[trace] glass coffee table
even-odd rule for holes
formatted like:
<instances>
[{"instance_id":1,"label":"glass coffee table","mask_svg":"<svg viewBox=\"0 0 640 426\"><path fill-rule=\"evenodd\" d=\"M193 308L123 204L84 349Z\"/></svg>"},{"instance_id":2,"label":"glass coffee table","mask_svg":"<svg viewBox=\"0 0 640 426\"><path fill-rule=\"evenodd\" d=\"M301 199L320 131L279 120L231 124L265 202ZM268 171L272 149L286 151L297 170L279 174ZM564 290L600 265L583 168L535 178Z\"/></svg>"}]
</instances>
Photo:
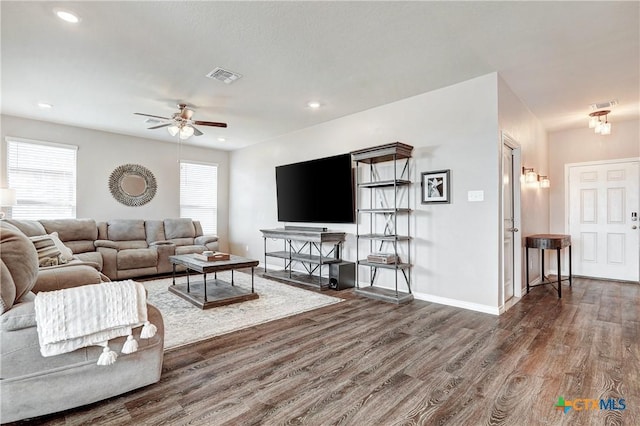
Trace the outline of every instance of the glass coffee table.
<instances>
[{"instance_id":1,"label":"glass coffee table","mask_svg":"<svg viewBox=\"0 0 640 426\"><path fill-rule=\"evenodd\" d=\"M260 298L254 290L254 268L258 265L259 261L232 255L229 260L213 261L200 260L191 254L169 256L169 260L173 266L173 282L168 290L202 309L206 309ZM234 285L234 270L251 268L251 291L247 290ZM186 284L175 284L176 265L181 265L186 268L187 278ZM231 271L231 283L217 278L217 272ZM202 279L191 280L191 272L202 274ZM207 279L207 274L214 274L213 279Z\"/></svg>"}]
</instances>

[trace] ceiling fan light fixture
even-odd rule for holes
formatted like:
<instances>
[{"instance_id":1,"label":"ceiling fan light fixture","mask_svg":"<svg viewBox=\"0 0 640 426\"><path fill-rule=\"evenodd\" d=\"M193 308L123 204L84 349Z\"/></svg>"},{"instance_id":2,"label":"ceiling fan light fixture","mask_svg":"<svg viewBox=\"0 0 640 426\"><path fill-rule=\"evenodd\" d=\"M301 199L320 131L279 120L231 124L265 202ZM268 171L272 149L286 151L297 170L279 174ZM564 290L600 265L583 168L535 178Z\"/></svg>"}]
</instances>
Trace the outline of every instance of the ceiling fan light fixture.
<instances>
[{"instance_id":1,"label":"ceiling fan light fixture","mask_svg":"<svg viewBox=\"0 0 640 426\"><path fill-rule=\"evenodd\" d=\"M611 133L611 125L608 121L608 114L612 111L608 110L601 110L599 111L595 111L589 114L589 128L594 128L595 134L608 135ZM604 115L604 123L601 118Z\"/></svg>"},{"instance_id":2,"label":"ceiling fan light fixture","mask_svg":"<svg viewBox=\"0 0 640 426\"><path fill-rule=\"evenodd\" d=\"M190 126L186 125L180 129L179 134L180 139L185 140L192 136L194 133L194 128Z\"/></svg>"},{"instance_id":3,"label":"ceiling fan light fixture","mask_svg":"<svg viewBox=\"0 0 640 426\"><path fill-rule=\"evenodd\" d=\"M174 124L166 128L171 136L176 136L179 132L180 130L178 126Z\"/></svg>"}]
</instances>

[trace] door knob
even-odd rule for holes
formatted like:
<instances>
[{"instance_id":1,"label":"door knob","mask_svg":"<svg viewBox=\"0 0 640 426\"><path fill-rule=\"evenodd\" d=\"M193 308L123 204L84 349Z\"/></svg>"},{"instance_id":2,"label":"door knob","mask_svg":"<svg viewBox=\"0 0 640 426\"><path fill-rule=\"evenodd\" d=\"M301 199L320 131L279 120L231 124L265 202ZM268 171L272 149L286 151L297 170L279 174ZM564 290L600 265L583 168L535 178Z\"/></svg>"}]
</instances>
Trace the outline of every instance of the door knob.
<instances>
[{"instance_id":1,"label":"door knob","mask_svg":"<svg viewBox=\"0 0 640 426\"><path fill-rule=\"evenodd\" d=\"M637 227L638 226L634 225L633 224L632 229L636 230L634 229L637 229Z\"/></svg>"}]
</instances>

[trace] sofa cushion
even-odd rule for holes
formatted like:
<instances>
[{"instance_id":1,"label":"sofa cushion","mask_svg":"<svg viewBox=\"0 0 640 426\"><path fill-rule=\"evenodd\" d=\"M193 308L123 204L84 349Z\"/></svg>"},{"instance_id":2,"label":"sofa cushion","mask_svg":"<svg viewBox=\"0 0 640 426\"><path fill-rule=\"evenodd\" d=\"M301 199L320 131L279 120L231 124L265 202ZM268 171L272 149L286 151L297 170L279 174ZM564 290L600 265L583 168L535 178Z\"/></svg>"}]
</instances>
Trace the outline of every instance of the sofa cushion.
<instances>
[{"instance_id":1,"label":"sofa cushion","mask_svg":"<svg viewBox=\"0 0 640 426\"><path fill-rule=\"evenodd\" d=\"M193 238L196 236L195 227L193 223L192 219L186 218L180 218L176 219L164 219L164 232L167 240L170 240L182 238Z\"/></svg>"},{"instance_id":2,"label":"sofa cushion","mask_svg":"<svg viewBox=\"0 0 640 426\"><path fill-rule=\"evenodd\" d=\"M201 253L206 250L207 250L207 247L202 245L185 245L181 246L176 246L175 254L178 255L182 254Z\"/></svg>"},{"instance_id":3,"label":"sofa cushion","mask_svg":"<svg viewBox=\"0 0 640 426\"><path fill-rule=\"evenodd\" d=\"M58 232L60 239L64 242L68 241L87 240L93 240L97 239L98 234L96 221L92 219L66 219L44 220L45 219L39 221L44 227L47 233L50 234L54 232Z\"/></svg>"},{"instance_id":4,"label":"sofa cushion","mask_svg":"<svg viewBox=\"0 0 640 426\"><path fill-rule=\"evenodd\" d=\"M194 238L174 238L176 239L167 240L177 246L181 246L192 245L194 244Z\"/></svg>"},{"instance_id":5,"label":"sofa cushion","mask_svg":"<svg viewBox=\"0 0 640 426\"><path fill-rule=\"evenodd\" d=\"M136 240L134 241L116 241L115 244L118 250L139 249L144 249L148 248L148 243L144 240Z\"/></svg>"},{"instance_id":6,"label":"sofa cushion","mask_svg":"<svg viewBox=\"0 0 640 426\"><path fill-rule=\"evenodd\" d=\"M119 251L117 255L117 266L118 270L137 269L147 267L155 267L157 264L157 251L153 249L129 249L125 250Z\"/></svg>"},{"instance_id":7,"label":"sofa cushion","mask_svg":"<svg viewBox=\"0 0 640 426\"><path fill-rule=\"evenodd\" d=\"M53 239L50 235L42 235L38 236L30 237L30 239L36 249L38 257L38 263L40 267L57 265L66 263L67 262L56 245Z\"/></svg>"},{"instance_id":8,"label":"sofa cushion","mask_svg":"<svg viewBox=\"0 0 640 426\"><path fill-rule=\"evenodd\" d=\"M0 221L0 315L13 307L12 306L32 289L36 282L38 271L38 258L36 250L29 238L13 225Z\"/></svg>"},{"instance_id":9,"label":"sofa cushion","mask_svg":"<svg viewBox=\"0 0 640 426\"><path fill-rule=\"evenodd\" d=\"M3 221L12 225L16 227L28 237L40 235L47 234L47 232L44 227L39 221L33 220L25 220L7 219L3 219Z\"/></svg>"},{"instance_id":10,"label":"sofa cushion","mask_svg":"<svg viewBox=\"0 0 640 426\"><path fill-rule=\"evenodd\" d=\"M166 240L164 229L164 222L161 220L146 220L145 222L146 238L148 243L150 244L157 241L162 241Z\"/></svg>"},{"instance_id":11,"label":"sofa cushion","mask_svg":"<svg viewBox=\"0 0 640 426\"><path fill-rule=\"evenodd\" d=\"M64 244L75 254L90 252L95 252L95 248L94 241L96 240L81 240L79 241L65 241Z\"/></svg>"},{"instance_id":12,"label":"sofa cushion","mask_svg":"<svg viewBox=\"0 0 640 426\"><path fill-rule=\"evenodd\" d=\"M61 241L57 232L52 232L54 233L49 234L56 247L60 252L62 257L65 261L69 261L72 259L73 255L73 251L68 247Z\"/></svg>"},{"instance_id":13,"label":"sofa cushion","mask_svg":"<svg viewBox=\"0 0 640 426\"><path fill-rule=\"evenodd\" d=\"M119 241L146 240L145 228L143 220L129 220L120 219L107 222L108 228L107 232L108 236L108 239L114 241Z\"/></svg>"}]
</instances>

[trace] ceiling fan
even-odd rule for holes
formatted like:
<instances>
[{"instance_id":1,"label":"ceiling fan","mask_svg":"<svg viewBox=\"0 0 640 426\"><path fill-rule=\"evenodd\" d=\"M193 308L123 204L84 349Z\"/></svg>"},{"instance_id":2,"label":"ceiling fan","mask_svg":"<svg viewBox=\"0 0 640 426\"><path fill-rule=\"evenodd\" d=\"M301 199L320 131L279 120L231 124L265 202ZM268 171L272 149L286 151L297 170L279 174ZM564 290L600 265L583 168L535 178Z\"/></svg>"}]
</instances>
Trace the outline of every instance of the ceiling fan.
<instances>
[{"instance_id":1,"label":"ceiling fan","mask_svg":"<svg viewBox=\"0 0 640 426\"><path fill-rule=\"evenodd\" d=\"M164 117L142 113L134 113L134 114L153 118L158 120L162 120L160 124L147 129L156 129L164 127L167 127L168 132L173 136L179 135L179 138L183 140L187 139L193 135L198 136L204 135L201 131L197 129L194 125L200 125L227 128L227 123L193 120L192 117L194 111L188 108L186 104L178 104L179 112L174 113L171 117Z\"/></svg>"}]
</instances>

